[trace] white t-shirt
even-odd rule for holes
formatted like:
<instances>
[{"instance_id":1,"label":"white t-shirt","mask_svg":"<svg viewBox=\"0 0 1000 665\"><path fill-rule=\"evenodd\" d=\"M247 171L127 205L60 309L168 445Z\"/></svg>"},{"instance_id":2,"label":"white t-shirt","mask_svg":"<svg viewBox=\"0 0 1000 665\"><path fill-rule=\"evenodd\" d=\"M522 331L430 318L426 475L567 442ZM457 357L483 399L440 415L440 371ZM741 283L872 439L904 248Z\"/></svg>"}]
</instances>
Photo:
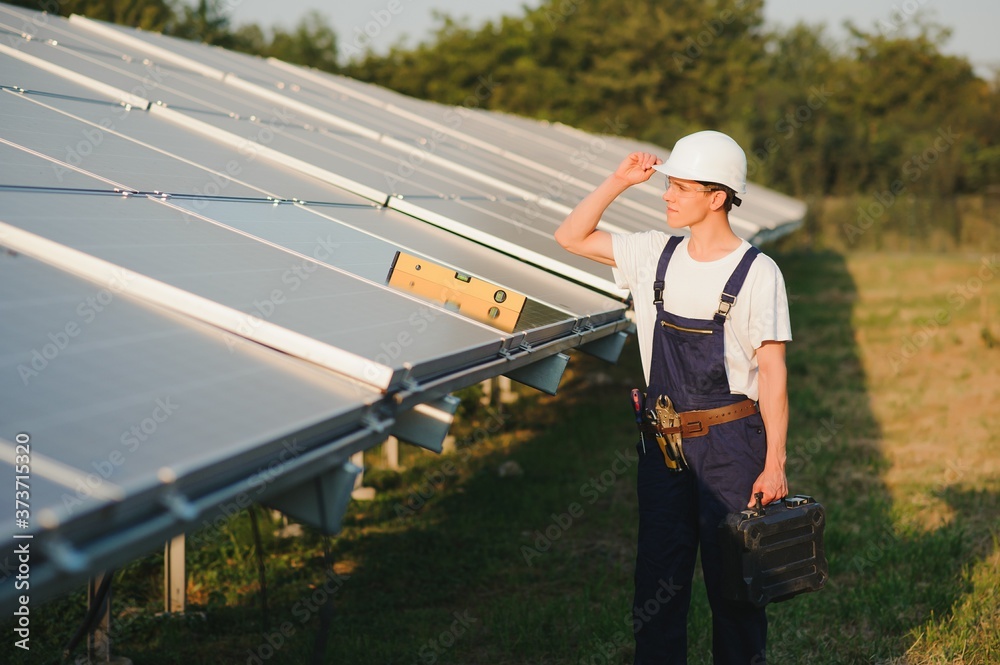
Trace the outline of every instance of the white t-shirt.
<instances>
[{"instance_id":1,"label":"white t-shirt","mask_svg":"<svg viewBox=\"0 0 1000 665\"><path fill-rule=\"evenodd\" d=\"M759 396L756 350L764 341L788 341L792 340L785 284L780 270L771 258L760 253L754 261L725 323L725 365L731 392L746 395L755 402ZM653 336L657 312L654 304L652 287L659 258L670 236L661 230L632 234L612 234L614 256L617 267L613 271L616 285L632 292L641 358L647 385L649 381ZM718 309L720 296L726 283L750 245L745 239L737 250L718 260L707 262L694 261L688 253L689 238L684 238L675 250L665 275L664 310L676 315L696 319L711 320Z\"/></svg>"}]
</instances>

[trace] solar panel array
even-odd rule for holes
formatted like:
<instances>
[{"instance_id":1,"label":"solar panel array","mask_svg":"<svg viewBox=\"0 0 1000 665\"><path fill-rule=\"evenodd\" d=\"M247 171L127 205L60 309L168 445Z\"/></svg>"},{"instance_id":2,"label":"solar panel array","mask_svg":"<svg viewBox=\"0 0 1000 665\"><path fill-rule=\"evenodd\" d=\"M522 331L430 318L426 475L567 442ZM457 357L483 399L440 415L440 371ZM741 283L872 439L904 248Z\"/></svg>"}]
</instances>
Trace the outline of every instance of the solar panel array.
<instances>
[{"instance_id":1,"label":"solar panel array","mask_svg":"<svg viewBox=\"0 0 1000 665\"><path fill-rule=\"evenodd\" d=\"M412 99L349 79L77 17L63 19L0 4L0 451L4 477L30 476L30 518L5 515L6 533L33 539L32 590L56 594L93 573L143 554L169 537L199 526L232 501L282 501L313 481L340 488L329 501L326 529L335 529L357 470L348 459L392 434L430 448L438 447L455 406L446 396L457 388L503 373L552 392L565 363L564 351L578 346L613 360L629 321L609 269L565 253L552 241L552 232L570 209L635 143L478 110L491 85L486 79L463 107L448 107ZM749 239L801 220L801 203L755 189L736 228ZM633 190L601 223L611 230L635 231L655 227L663 211L653 186ZM0 604L14 602L13 577L0 581Z\"/></svg>"}]
</instances>

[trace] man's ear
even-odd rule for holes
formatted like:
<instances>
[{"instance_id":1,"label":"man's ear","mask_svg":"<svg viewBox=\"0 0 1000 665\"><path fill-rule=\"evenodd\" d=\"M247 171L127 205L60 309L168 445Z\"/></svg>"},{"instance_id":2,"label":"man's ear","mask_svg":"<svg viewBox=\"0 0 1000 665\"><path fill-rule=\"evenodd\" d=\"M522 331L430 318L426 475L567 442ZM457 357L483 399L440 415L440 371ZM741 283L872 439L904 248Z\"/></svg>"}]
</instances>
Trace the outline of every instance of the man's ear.
<instances>
[{"instance_id":1,"label":"man's ear","mask_svg":"<svg viewBox=\"0 0 1000 665\"><path fill-rule=\"evenodd\" d=\"M726 192L722 190L717 190L710 192L710 208L714 211L723 209L727 196Z\"/></svg>"}]
</instances>

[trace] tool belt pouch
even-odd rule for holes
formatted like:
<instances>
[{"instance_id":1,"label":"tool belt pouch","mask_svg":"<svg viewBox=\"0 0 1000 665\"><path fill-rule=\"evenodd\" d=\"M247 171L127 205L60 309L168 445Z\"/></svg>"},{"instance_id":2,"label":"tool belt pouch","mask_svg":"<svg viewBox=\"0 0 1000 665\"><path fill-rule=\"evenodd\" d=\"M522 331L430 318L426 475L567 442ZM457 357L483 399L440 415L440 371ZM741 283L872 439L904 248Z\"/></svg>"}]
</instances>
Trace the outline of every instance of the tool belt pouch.
<instances>
[{"instance_id":1,"label":"tool belt pouch","mask_svg":"<svg viewBox=\"0 0 1000 665\"><path fill-rule=\"evenodd\" d=\"M681 417L674 407L669 397L665 395L661 395L656 398L653 411L655 418L653 425L655 430L655 438L664 456L667 467L674 471L683 471L689 467L684 456L681 429Z\"/></svg>"},{"instance_id":2,"label":"tool belt pouch","mask_svg":"<svg viewBox=\"0 0 1000 665\"><path fill-rule=\"evenodd\" d=\"M825 509L810 496L797 495L761 507L761 494L757 494L757 507L728 515L717 527L722 554L722 593L727 599L751 603L762 608L768 603L787 600L801 593L820 590L828 579L828 569L823 540Z\"/></svg>"}]
</instances>

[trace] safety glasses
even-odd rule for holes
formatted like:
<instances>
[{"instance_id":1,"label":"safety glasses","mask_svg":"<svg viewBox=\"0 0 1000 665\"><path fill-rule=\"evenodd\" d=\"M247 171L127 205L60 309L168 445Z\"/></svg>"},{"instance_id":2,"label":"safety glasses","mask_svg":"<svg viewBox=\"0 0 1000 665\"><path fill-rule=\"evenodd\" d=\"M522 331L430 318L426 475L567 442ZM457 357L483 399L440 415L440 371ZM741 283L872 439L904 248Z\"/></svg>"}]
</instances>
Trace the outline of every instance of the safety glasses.
<instances>
[{"instance_id":1,"label":"safety glasses","mask_svg":"<svg viewBox=\"0 0 1000 665\"><path fill-rule=\"evenodd\" d=\"M671 180L670 176L666 176L666 191L673 189L675 196L682 198L689 198L693 197L698 193L717 191L711 188L702 187L698 188Z\"/></svg>"}]
</instances>

